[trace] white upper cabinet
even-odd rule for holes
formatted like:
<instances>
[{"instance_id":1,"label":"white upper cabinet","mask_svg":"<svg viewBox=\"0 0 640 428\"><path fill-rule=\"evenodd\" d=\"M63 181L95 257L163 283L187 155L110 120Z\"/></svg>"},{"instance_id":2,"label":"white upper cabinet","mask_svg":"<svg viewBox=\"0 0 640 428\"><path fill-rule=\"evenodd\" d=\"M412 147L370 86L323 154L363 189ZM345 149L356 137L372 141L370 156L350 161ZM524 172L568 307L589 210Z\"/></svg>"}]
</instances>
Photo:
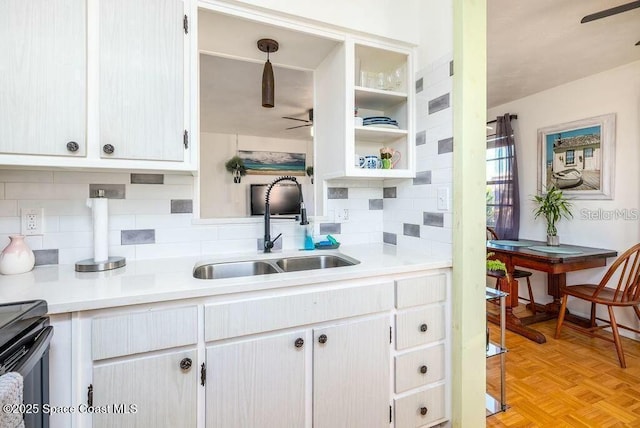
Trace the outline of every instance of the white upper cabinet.
<instances>
[{"instance_id":1,"label":"white upper cabinet","mask_svg":"<svg viewBox=\"0 0 640 428\"><path fill-rule=\"evenodd\" d=\"M186 129L185 122L184 57L186 34L183 21L185 16L184 5L181 0L101 0L99 8L99 131L101 156L109 158L182 161L185 155L184 134Z\"/></svg>"},{"instance_id":2,"label":"white upper cabinet","mask_svg":"<svg viewBox=\"0 0 640 428\"><path fill-rule=\"evenodd\" d=\"M85 156L86 151L86 50L86 0L1 0L0 7L0 153Z\"/></svg>"},{"instance_id":3,"label":"white upper cabinet","mask_svg":"<svg viewBox=\"0 0 640 428\"><path fill-rule=\"evenodd\" d=\"M408 47L385 44L375 41L348 38L343 46L327 58L316 71L316 106L318 110L318 128L316 140L322 149L317 152L318 175L324 179L351 177L374 178L409 178L415 176L415 157L414 132L415 113L414 88L412 84L413 68L413 50ZM328 116L321 122L321 109Z\"/></svg>"},{"instance_id":4,"label":"white upper cabinet","mask_svg":"<svg viewBox=\"0 0 640 428\"><path fill-rule=\"evenodd\" d=\"M192 38L186 20L195 4L190 0L1 0L0 5L0 147L0 162L5 165L57 167L88 167L194 171L197 167L197 150L192 148L194 137L188 133L193 124L190 112L192 107L191 66Z\"/></svg>"}]
</instances>

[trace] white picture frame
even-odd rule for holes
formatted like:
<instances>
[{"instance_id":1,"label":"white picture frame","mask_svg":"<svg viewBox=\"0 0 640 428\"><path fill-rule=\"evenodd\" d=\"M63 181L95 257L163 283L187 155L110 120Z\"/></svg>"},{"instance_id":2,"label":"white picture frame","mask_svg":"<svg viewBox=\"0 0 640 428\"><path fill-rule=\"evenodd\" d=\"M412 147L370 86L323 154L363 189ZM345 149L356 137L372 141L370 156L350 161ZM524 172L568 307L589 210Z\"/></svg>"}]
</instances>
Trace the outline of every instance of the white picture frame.
<instances>
[{"instance_id":1,"label":"white picture frame","mask_svg":"<svg viewBox=\"0 0 640 428\"><path fill-rule=\"evenodd\" d=\"M615 113L602 115L538 129L538 194L545 193L547 188L552 185L562 190L564 194L573 199L613 199L615 164L615 129L616 117Z\"/></svg>"}]
</instances>

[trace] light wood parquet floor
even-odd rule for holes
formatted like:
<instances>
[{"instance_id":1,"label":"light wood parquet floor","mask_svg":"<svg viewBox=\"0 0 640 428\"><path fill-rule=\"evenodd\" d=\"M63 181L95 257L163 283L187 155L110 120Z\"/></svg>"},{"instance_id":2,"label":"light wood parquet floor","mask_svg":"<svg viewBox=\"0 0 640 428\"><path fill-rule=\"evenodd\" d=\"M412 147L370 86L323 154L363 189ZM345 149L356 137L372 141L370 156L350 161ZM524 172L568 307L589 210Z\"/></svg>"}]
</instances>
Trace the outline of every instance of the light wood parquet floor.
<instances>
[{"instance_id":1,"label":"light wood parquet floor","mask_svg":"<svg viewBox=\"0 0 640 428\"><path fill-rule=\"evenodd\" d=\"M486 427L598 427L640 427L640 342L623 338L627 369L620 369L613 344L599 339L591 338L568 328L563 328L560 339L554 339L555 319L530 326L544 333L547 339L546 344L539 344L507 331L506 344L509 350L506 356L506 390L508 410L487 418ZM487 379L488 391L499 392L499 357L487 360ZM498 327L490 323L491 338L499 338Z\"/></svg>"}]
</instances>

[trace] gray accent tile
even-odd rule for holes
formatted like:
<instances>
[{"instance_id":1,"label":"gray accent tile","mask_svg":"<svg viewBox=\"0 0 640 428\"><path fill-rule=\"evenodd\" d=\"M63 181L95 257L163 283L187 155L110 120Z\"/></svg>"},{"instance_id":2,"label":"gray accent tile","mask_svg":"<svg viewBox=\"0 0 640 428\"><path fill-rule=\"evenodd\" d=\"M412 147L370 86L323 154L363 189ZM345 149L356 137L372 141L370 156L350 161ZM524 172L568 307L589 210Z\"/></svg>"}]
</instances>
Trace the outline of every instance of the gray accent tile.
<instances>
[{"instance_id":1,"label":"gray accent tile","mask_svg":"<svg viewBox=\"0 0 640 428\"><path fill-rule=\"evenodd\" d=\"M131 184L164 184L164 174L157 174L135 173L130 174L130 180Z\"/></svg>"},{"instance_id":2,"label":"gray accent tile","mask_svg":"<svg viewBox=\"0 0 640 428\"><path fill-rule=\"evenodd\" d=\"M454 62L452 59L449 64L449 76L453 76L454 72Z\"/></svg>"},{"instance_id":3,"label":"gray accent tile","mask_svg":"<svg viewBox=\"0 0 640 428\"><path fill-rule=\"evenodd\" d=\"M383 242L388 244L397 245L397 235L393 233L383 232Z\"/></svg>"},{"instance_id":4,"label":"gray accent tile","mask_svg":"<svg viewBox=\"0 0 640 428\"><path fill-rule=\"evenodd\" d=\"M121 230L121 245L153 244L155 243L155 229L141 229L137 230Z\"/></svg>"},{"instance_id":5,"label":"gray accent tile","mask_svg":"<svg viewBox=\"0 0 640 428\"><path fill-rule=\"evenodd\" d=\"M416 177L413 180L413 185L418 185L431 184L431 177L432 173L429 169L429 171L421 171L416 173Z\"/></svg>"},{"instance_id":6,"label":"gray accent tile","mask_svg":"<svg viewBox=\"0 0 640 428\"><path fill-rule=\"evenodd\" d=\"M341 224L339 223L320 223L319 228L319 233L322 234L340 234L341 232Z\"/></svg>"},{"instance_id":7,"label":"gray accent tile","mask_svg":"<svg viewBox=\"0 0 640 428\"><path fill-rule=\"evenodd\" d=\"M109 199L125 199L126 195L125 184L89 184L89 197L93 198L97 197L99 188L105 190L105 197Z\"/></svg>"},{"instance_id":8,"label":"gray accent tile","mask_svg":"<svg viewBox=\"0 0 640 428\"><path fill-rule=\"evenodd\" d=\"M179 200L171 200L171 213L193 213L193 200L189 199L183 199Z\"/></svg>"},{"instance_id":9,"label":"gray accent tile","mask_svg":"<svg viewBox=\"0 0 640 428\"><path fill-rule=\"evenodd\" d=\"M436 98L429 101L428 106L428 114L432 114L450 107L450 94L448 93Z\"/></svg>"},{"instance_id":10,"label":"gray accent tile","mask_svg":"<svg viewBox=\"0 0 640 428\"><path fill-rule=\"evenodd\" d=\"M423 212L423 224L427 226L442 227L444 226L444 215L443 213L439 213Z\"/></svg>"},{"instance_id":11,"label":"gray accent tile","mask_svg":"<svg viewBox=\"0 0 640 428\"><path fill-rule=\"evenodd\" d=\"M348 199L348 188L330 187L328 189L328 199Z\"/></svg>"},{"instance_id":12,"label":"gray accent tile","mask_svg":"<svg viewBox=\"0 0 640 428\"><path fill-rule=\"evenodd\" d=\"M418 78L420 79L416 80L415 86L416 92L417 93L421 92L423 89L423 78Z\"/></svg>"},{"instance_id":13,"label":"gray accent tile","mask_svg":"<svg viewBox=\"0 0 640 428\"><path fill-rule=\"evenodd\" d=\"M426 144L426 131L424 130L417 133L416 132L415 145L418 146Z\"/></svg>"},{"instance_id":14,"label":"gray accent tile","mask_svg":"<svg viewBox=\"0 0 640 428\"><path fill-rule=\"evenodd\" d=\"M421 225L404 223L403 226L403 233L405 236L420 237L420 226Z\"/></svg>"},{"instance_id":15,"label":"gray accent tile","mask_svg":"<svg viewBox=\"0 0 640 428\"><path fill-rule=\"evenodd\" d=\"M46 250L33 250L35 258L35 266L46 265L54 265L59 263L59 249L48 249Z\"/></svg>"},{"instance_id":16,"label":"gray accent tile","mask_svg":"<svg viewBox=\"0 0 640 428\"><path fill-rule=\"evenodd\" d=\"M274 242L274 246L272 247L271 251L281 251L282 249L282 237L281 237ZM260 253L264 251L264 238L258 238L257 241L257 249ZM272 236L273 240L274 236Z\"/></svg>"},{"instance_id":17,"label":"gray accent tile","mask_svg":"<svg viewBox=\"0 0 640 428\"><path fill-rule=\"evenodd\" d=\"M383 199L369 199L369 210L383 210Z\"/></svg>"},{"instance_id":18,"label":"gray accent tile","mask_svg":"<svg viewBox=\"0 0 640 428\"><path fill-rule=\"evenodd\" d=\"M453 151L453 139L452 137L444 139L438 141L438 154L440 154L449 153Z\"/></svg>"},{"instance_id":19,"label":"gray accent tile","mask_svg":"<svg viewBox=\"0 0 640 428\"><path fill-rule=\"evenodd\" d=\"M395 187L384 187L383 190L383 198L396 198L397 192L397 188Z\"/></svg>"}]
</instances>

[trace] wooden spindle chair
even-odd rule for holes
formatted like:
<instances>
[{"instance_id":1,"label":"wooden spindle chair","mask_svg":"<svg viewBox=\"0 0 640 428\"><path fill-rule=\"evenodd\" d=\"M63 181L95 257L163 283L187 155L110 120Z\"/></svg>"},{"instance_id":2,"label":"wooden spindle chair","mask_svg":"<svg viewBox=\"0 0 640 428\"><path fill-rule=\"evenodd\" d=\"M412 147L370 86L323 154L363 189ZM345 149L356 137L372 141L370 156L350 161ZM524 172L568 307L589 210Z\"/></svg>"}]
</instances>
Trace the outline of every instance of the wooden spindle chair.
<instances>
[{"instance_id":1,"label":"wooden spindle chair","mask_svg":"<svg viewBox=\"0 0 640 428\"><path fill-rule=\"evenodd\" d=\"M614 307L633 307L636 315L640 320L640 310L638 306L640 302L640 244L636 244L621 255L609 268L599 284L586 284L566 286L561 289L562 303L556 326L555 338L558 339L563 325L568 298L570 296L590 302L591 306L590 323L589 327L584 327L570 323L565 324L569 327L592 337L596 337L614 343L618 356L620 367L626 368L625 360L618 328L623 328L640 334L640 330L616 323L614 312ZM596 316L596 304L606 305L610 320L603 319ZM617 270L621 272L615 288L606 287ZM612 336L599 334L599 330L611 327ZM603 322L604 324L597 325L596 320Z\"/></svg>"},{"instance_id":2,"label":"wooden spindle chair","mask_svg":"<svg viewBox=\"0 0 640 428\"><path fill-rule=\"evenodd\" d=\"M518 269L514 269L513 278L517 280L518 279L525 278L526 279L529 297L530 307L531 310L534 315L536 314L536 308L533 294L530 279L532 272L522 270ZM495 288L498 289L499 287L499 281L505 277L503 272L487 270L487 276L489 276L496 279ZM486 235L487 240L500 240L497 234L493 228L487 226L486 231L487 237Z\"/></svg>"}]
</instances>

